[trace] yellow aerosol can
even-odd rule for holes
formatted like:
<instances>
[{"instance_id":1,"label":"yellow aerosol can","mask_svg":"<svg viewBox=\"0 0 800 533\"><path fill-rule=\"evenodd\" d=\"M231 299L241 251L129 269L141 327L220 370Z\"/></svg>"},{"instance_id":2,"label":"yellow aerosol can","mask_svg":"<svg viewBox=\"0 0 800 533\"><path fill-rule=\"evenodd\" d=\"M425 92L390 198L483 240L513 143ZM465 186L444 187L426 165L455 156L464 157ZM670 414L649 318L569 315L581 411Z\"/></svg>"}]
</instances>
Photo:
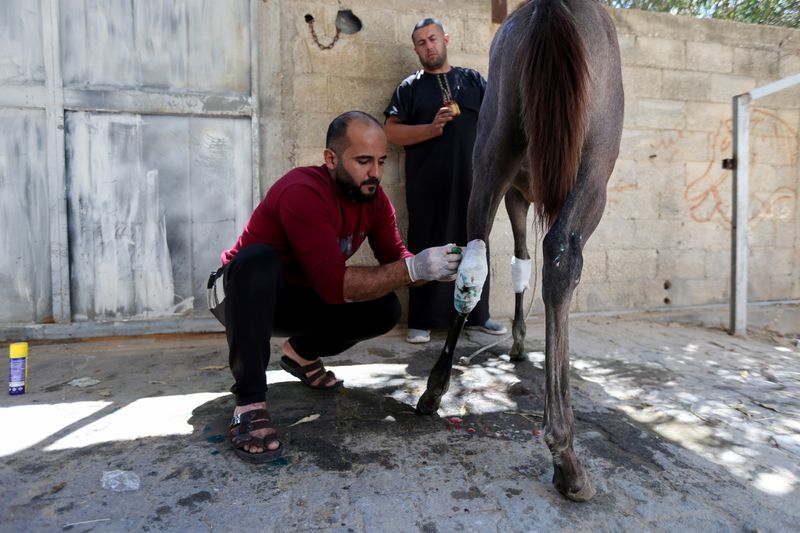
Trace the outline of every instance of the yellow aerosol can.
<instances>
[{"instance_id":1,"label":"yellow aerosol can","mask_svg":"<svg viewBox=\"0 0 800 533\"><path fill-rule=\"evenodd\" d=\"M27 363L28 351L28 345L26 342L10 343L9 350L9 395L15 395L24 394L26 386L28 367Z\"/></svg>"}]
</instances>

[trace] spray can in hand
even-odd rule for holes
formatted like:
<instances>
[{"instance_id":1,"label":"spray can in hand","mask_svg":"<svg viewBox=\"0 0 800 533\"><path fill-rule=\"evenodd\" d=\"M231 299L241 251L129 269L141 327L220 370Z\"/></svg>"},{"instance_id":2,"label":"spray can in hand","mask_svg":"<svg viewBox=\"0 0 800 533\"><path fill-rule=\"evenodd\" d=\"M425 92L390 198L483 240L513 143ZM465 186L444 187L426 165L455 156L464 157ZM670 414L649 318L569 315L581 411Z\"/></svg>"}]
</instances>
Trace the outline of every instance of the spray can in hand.
<instances>
[{"instance_id":1,"label":"spray can in hand","mask_svg":"<svg viewBox=\"0 0 800 533\"><path fill-rule=\"evenodd\" d=\"M11 343L9 349L9 395L15 395L24 394L26 386L27 374L27 368L28 346L27 342Z\"/></svg>"}]
</instances>

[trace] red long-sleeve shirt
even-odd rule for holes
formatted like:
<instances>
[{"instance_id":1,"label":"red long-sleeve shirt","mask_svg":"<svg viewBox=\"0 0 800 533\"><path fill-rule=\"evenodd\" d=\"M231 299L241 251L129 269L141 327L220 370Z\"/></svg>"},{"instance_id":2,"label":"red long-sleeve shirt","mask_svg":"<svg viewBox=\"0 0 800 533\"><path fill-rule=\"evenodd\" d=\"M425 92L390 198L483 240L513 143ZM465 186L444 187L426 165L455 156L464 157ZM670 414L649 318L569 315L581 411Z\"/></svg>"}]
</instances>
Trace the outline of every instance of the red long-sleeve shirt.
<instances>
[{"instance_id":1,"label":"red long-sleeve shirt","mask_svg":"<svg viewBox=\"0 0 800 533\"><path fill-rule=\"evenodd\" d=\"M344 196L324 165L317 167L300 167L294 169L274 183L252 214L243 231L232 248L223 252L221 256L223 264L227 264L242 248L254 244L267 244L273 246L280 256L284 278L288 284L302 286L312 286L327 303L344 303L343 282L347 259L353 255L367 238L379 264L387 264L412 255L404 246L397 227L395 209L380 186L373 202L359 203Z\"/></svg>"}]
</instances>

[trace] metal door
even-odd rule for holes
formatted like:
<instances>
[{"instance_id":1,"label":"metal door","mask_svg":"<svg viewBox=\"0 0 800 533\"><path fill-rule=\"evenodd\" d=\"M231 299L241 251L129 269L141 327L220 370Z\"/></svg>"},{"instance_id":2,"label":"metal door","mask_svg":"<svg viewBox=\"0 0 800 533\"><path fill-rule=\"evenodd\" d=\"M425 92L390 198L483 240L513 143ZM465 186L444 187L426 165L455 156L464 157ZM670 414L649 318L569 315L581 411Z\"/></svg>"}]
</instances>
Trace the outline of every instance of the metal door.
<instances>
[{"instance_id":1,"label":"metal door","mask_svg":"<svg viewBox=\"0 0 800 533\"><path fill-rule=\"evenodd\" d=\"M113 0L6 0L0 4L0 85L0 266L0 323L97 322L206 317L203 285L209 269L219 265L219 251L232 244L254 205L258 190L257 65L255 34L257 8L248 0L139 0L130 3Z\"/></svg>"}]
</instances>

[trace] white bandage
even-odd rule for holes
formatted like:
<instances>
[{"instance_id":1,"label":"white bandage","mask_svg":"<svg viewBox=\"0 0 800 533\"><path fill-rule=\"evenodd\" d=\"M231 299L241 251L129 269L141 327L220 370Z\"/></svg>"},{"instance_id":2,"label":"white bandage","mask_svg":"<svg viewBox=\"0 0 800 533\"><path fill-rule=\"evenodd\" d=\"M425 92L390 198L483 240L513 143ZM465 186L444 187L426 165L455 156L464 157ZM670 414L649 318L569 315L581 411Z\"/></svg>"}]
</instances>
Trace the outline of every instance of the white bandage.
<instances>
[{"instance_id":1,"label":"white bandage","mask_svg":"<svg viewBox=\"0 0 800 533\"><path fill-rule=\"evenodd\" d=\"M456 277L454 304L456 311L461 314L466 314L472 311L480 300L483 287L488 275L488 266L485 241L480 240L473 240L468 243L458 270Z\"/></svg>"},{"instance_id":2,"label":"white bandage","mask_svg":"<svg viewBox=\"0 0 800 533\"><path fill-rule=\"evenodd\" d=\"M512 284L514 292L518 294L524 292L524 290L530 287L529 283L531 275L532 262L531 259L525 260L512 256L511 261L511 266Z\"/></svg>"}]
</instances>

